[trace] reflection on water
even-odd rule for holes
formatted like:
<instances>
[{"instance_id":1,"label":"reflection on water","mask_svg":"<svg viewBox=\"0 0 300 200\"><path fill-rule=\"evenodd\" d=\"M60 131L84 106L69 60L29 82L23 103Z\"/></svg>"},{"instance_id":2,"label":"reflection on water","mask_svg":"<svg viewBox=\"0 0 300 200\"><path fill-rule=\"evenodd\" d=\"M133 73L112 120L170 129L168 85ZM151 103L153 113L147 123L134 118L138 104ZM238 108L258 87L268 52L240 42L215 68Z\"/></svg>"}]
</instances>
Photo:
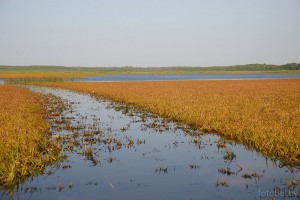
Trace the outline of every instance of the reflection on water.
<instances>
[{"instance_id":1,"label":"reflection on water","mask_svg":"<svg viewBox=\"0 0 300 200\"><path fill-rule=\"evenodd\" d=\"M294 199L292 195L298 195L299 189L300 174L298 169L283 166L277 161L272 161L261 156L255 152L247 150L241 145L225 140L214 134L206 134L198 135L197 131L181 124L166 121L156 116L136 111L125 106L114 104L93 98L87 95L61 90L38 87L31 87L32 90L56 95L67 101L70 107L62 118L54 120L52 125L53 139L64 145L64 153L68 158L58 166L54 167L45 174L34 177L16 189L14 199L271 199L270 195L275 193L279 195L290 195L290 199ZM10 198L4 195L0 198Z\"/></svg>"},{"instance_id":2,"label":"reflection on water","mask_svg":"<svg viewBox=\"0 0 300 200\"><path fill-rule=\"evenodd\" d=\"M144 75L138 74L130 75L126 74L123 74L119 75L115 75L97 76L93 76L84 78L80 81L92 82L103 81L146 81L157 80L155 81L164 80L227 80L248 79L266 79L287 78L300 78L300 74L192 74L170 75Z\"/></svg>"},{"instance_id":3,"label":"reflection on water","mask_svg":"<svg viewBox=\"0 0 300 200\"><path fill-rule=\"evenodd\" d=\"M0 84L4 84L4 80L2 79L0 79Z\"/></svg>"}]
</instances>

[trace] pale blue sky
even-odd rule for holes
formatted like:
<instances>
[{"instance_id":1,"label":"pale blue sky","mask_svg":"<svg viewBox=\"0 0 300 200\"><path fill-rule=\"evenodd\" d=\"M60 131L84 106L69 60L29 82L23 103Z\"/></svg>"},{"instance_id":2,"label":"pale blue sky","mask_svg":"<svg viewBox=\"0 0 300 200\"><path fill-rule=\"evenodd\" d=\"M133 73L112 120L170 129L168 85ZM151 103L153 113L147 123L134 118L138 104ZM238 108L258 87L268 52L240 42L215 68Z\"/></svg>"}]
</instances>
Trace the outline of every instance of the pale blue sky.
<instances>
[{"instance_id":1,"label":"pale blue sky","mask_svg":"<svg viewBox=\"0 0 300 200\"><path fill-rule=\"evenodd\" d=\"M127 65L138 66L203 66L257 63L281 64L289 62L300 62L300 0L0 0L0 64L13 65L54 65L77 66L123 66Z\"/></svg>"}]
</instances>

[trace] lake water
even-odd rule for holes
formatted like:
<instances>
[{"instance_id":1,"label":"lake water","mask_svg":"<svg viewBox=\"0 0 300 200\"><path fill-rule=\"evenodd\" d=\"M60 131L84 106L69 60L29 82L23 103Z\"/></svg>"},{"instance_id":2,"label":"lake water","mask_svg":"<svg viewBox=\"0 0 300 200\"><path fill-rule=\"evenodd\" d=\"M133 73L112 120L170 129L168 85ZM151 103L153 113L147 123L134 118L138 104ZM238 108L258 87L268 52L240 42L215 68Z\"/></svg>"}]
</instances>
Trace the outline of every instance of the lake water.
<instances>
[{"instance_id":1,"label":"lake water","mask_svg":"<svg viewBox=\"0 0 300 200\"><path fill-rule=\"evenodd\" d=\"M300 74L191 74L169 75L146 75L138 74L130 75L126 74L123 74L119 75L114 75L96 76L92 76L81 79L81 81L93 82L104 81L151 81L170 80L168 81L175 80L228 80L249 79L266 79L287 78L300 78Z\"/></svg>"},{"instance_id":2,"label":"lake water","mask_svg":"<svg viewBox=\"0 0 300 200\"><path fill-rule=\"evenodd\" d=\"M156 116L130 109L123 105L119 105L83 94L62 90L43 87L29 87L34 91L41 92L45 94L53 94L63 99L69 106L62 117L51 121L51 131L54 139L64 143L65 148L64 153L67 159L44 174L33 177L17 188L14 194L14 199L70 199L74 200L81 199L176 199L271 199L270 194L276 190L278 195L288 195L284 199L292 199L299 198L299 185L294 188L289 187L290 181L294 179L300 181L299 169L281 166L279 161L272 161L253 151L248 150L242 145L227 141L214 134L205 134L197 135L197 132L184 125L166 121ZM54 122L69 119L68 125L70 130L63 130ZM3 190L0 199L10 199L9 195ZM69 187L71 181L73 186Z\"/></svg>"},{"instance_id":3,"label":"lake water","mask_svg":"<svg viewBox=\"0 0 300 200\"><path fill-rule=\"evenodd\" d=\"M121 74L117 75L111 75L93 76L82 78L75 78L57 79L56 81L73 82L103 82L126 81L162 81L183 80L230 80L263 79L271 79L294 78L300 78L300 74L186 74L170 75L172 74L164 75L155 75L133 74ZM42 82L54 81L56 80L51 80L43 78L39 79L33 79L35 80L27 79L0 79L0 84L7 83L12 83L17 84L25 82L29 82L33 81Z\"/></svg>"}]
</instances>

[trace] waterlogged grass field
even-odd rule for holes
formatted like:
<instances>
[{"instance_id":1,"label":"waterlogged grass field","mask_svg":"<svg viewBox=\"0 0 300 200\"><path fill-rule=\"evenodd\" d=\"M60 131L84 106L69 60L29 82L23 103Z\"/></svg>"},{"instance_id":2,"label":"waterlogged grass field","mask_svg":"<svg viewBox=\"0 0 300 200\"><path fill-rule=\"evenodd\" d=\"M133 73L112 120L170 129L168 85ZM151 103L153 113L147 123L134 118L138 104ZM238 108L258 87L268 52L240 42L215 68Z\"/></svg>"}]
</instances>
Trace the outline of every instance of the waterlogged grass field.
<instances>
[{"instance_id":1,"label":"waterlogged grass field","mask_svg":"<svg viewBox=\"0 0 300 200\"><path fill-rule=\"evenodd\" d=\"M53 152L58 147L49 141L46 134L49 130L49 126L46 120L46 111L44 106L46 103L46 98L40 95L23 88L9 85L0 85L0 156L0 185L7 188L12 187L16 184L22 182L26 177L38 173L42 173L46 165L52 163L56 160L57 156Z\"/></svg>"},{"instance_id":2,"label":"waterlogged grass field","mask_svg":"<svg viewBox=\"0 0 300 200\"><path fill-rule=\"evenodd\" d=\"M265 155L275 159L279 159L285 164L300 165L300 107L299 103L300 95L300 79L279 79L277 80L237 80L215 81L185 81L153 82L112 82L90 83L39 83L43 85L83 92L125 103L152 112L161 116L186 123L206 132L216 132L228 138L244 144L249 147L257 150Z\"/></svg>"}]
</instances>

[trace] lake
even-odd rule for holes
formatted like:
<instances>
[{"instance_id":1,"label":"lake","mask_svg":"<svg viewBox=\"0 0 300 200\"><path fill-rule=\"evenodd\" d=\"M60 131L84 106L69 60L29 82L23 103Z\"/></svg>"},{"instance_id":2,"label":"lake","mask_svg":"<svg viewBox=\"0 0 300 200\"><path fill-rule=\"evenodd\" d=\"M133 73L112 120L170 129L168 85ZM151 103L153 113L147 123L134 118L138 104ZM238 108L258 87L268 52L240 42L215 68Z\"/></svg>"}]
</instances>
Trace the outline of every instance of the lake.
<instances>
[{"instance_id":1,"label":"lake","mask_svg":"<svg viewBox=\"0 0 300 200\"><path fill-rule=\"evenodd\" d=\"M264 79L273 79L296 78L300 78L300 74L186 74L170 75L172 74L162 75L128 74L120 74L116 75L110 75L92 76L81 78L70 78L60 79L54 80L46 78L38 78L28 79L24 78L20 79L0 79L0 84L6 83L10 83L17 84L25 82L48 82L48 81L52 82L56 81L75 82L103 82L126 81L164 81L187 80L231 80Z\"/></svg>"},{"instance_id":2,"label":"lake","mask_svg":"<svg viewBox=\"0 0 300 200\"><path fill-rule=\"evenodd\" d=\"M251 79L270 79L293 78L300 78L300 74L191 74L169 75L152 75L134 74L130 75L126 74L121 74L117 75L113 75L93 76L87 77L80 80L81 81L91 82L108 81L162 81L166 80L170 81L175 80L228 80Z\"/></svg>"}]
</instances>

